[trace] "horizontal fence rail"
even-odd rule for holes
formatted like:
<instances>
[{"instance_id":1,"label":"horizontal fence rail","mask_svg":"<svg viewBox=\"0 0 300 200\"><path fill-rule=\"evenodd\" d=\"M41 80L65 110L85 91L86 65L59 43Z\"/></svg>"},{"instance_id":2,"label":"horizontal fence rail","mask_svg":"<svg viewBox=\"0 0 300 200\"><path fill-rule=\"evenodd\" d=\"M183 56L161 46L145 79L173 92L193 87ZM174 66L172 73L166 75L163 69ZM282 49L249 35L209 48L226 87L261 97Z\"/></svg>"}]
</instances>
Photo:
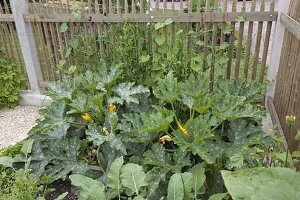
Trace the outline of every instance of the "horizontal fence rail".
<instances>
[{"instance_id":1,"label":"horizontal fence rail","mask_svg":"<svg viewBox=\"0 0 300 200\"><path fill-rule=\"evenodd\" d=\"M97 14L84 14L80 19L76 19L72 14L29 14L25 15L25 20L28 22L90 22L92 18L93 22L114 22L114 23L127 21L128 22L161 22L171 18L175 22L207 22L211 23L230 22L235 22L238 17L243 17L243 21L247 22L262 21L268 22L271 21L276 21L278 16L278 12L247 12L249 13L241 12L236 12L234 13L207 13L203 14L199 13L175 13L155 14L157 13L149 14L142 13L134 14L110 14L106 16Z\"/></svg>"},{"instance_id":2,"label":"horizontal fence rail","mask_svg":"<svg viewBox=\"0 0 300 200\"><path fill-rule=\"evenodd\" d=\"M284 13L281 13L280 20L281 23L285 26L287 30L291 33L299 40L300 40L300 22L297 22L296 20Z\"/></svg>"}]
</instances>

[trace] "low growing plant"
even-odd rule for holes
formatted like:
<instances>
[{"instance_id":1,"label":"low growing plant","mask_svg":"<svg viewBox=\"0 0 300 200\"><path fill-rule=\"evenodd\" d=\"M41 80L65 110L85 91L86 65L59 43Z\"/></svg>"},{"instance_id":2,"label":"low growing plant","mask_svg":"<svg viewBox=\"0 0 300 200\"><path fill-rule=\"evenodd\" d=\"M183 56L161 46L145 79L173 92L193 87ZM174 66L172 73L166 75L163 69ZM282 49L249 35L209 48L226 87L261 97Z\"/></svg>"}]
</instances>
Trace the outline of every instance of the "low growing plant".
<instances>
[{"instance_id":1,"label":"low growing plant","mask_svg":"<svg viewBox=\"0 0 300 200\"><path fill-rule=\"evenodd\" d=\"M179 82L171 70L165 77L157 79L157 84L151 88L129 82L121 82L122 71L120 66L110 67L102 66L98 73L86 72L85 74L72 79L65 77L61 83L51 83L48 95L55 101L48 107L41 110L42 119L38 120L36 125L30 132L30 138L34 141L30 155L31 161L29 167L37 178L43 176L50 176L54 180L67 178L69 174L73 185L80 189L79 197L95 199L112 199L116 198L155 199L166 197L170 199L175 196L179 199L190 199L207 198L213 194L226 192L223 183L220 171L224 169L234 170L251 167L264 166L262 159L264 155L268 151L269 145L260 127L260 122L265 113L257 105L264 90L264 85L239 81L234 84L227 80L220 79L217 83L214 91L210 91L208 75L199 73L192 74L185 80ZM14 163L19 166L25 159L14 159ZM99 171L93 172L91 165L98 166ZM101 195L97 197L92 197L100 191ZM227 196L219 194L214 196Z\"/></svg>"}]
</instances>

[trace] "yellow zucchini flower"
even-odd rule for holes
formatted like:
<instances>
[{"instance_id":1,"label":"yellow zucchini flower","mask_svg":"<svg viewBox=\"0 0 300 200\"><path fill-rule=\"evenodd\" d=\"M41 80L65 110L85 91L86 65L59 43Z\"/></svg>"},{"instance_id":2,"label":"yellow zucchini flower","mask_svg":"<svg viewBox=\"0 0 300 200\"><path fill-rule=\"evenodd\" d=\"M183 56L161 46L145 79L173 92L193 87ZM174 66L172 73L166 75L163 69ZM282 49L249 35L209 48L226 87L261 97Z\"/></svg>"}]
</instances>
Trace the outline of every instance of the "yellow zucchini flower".
<instances>
[{"instance_id":1,"label":"yellow zucchini flower","mask_svg":"<svg viewBox=\"0 0 300 200\"><path fill-rule=\"evenodd\" d=\"M178 121L177 123L178 127L180 130L184 135L185 136L189 136L190 135L186 128L184 128Z\"/></svg>"},{"instance_id":2,"label":"yellow zucchini flower","mask_svg":"<svg viewBox=\"0 0 300 200\"><path fill-rule=\"evenodd\" d=\"M108 109L108 111L109 113L116 112L116 106L113 104L109 104Z\"/></svg>"},{"instance_id":3,"label":"yellow zucchini flower","mask_svg":"<svg viewBox=\"0 0 300 200\"><path fill-rule=\"evenodd\" d=\"M165 135L161 137L159 138L161 139L159 139L162 144L165 144L165 141L172 141L172 139L169 135Z\"/></svg>"},{"instance_id":4,"label":"yellow zucchini flower","mask_svg":"<svg viewBox=\"0 0 300 200\"><path fill-rule=\"evenodd\" d=\"M103 127L103 134L107 136L108 135L109 135L108 129L105 127Z\"/></svg>"},{"instance_id":5,"label":"yellow zucchini flower","mask_svg":"<svg viewBox=\"0 0 300 200\"><path fill-rule=\"evenodd\" d=\"M93 123L94 121L88 113L83 113L85 114L81 115L82 119L90 123Z\"/></svg>"}]
</instances>

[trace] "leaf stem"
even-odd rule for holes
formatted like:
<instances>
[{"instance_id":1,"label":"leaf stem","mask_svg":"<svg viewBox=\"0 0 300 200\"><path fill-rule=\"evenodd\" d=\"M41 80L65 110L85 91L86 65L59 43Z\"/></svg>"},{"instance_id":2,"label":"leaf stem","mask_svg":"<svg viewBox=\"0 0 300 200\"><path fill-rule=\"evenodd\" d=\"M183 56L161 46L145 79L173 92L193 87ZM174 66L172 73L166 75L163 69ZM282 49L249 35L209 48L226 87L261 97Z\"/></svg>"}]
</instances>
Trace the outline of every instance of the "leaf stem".
<instances>
[{"instance_id":1,"label":"leaf stem","mask_svg":"<svg viewBox=\"0 0 300 200\"><path fill-rule=\"evenodd\" d=\"M221 122L216 125L213 129L210 130L213 131L219 127L223 122L222 120Z\"/></svg>"},{"instance_id":2,"label":"leaf stem","mask_svg":"<svg viewBox=\"0 0 300 200\"><path fill-rule=\"evenodd\" d=\"M77 122L72 122L68 121L67 123L79 125L82 125L85 126L89 124Z\"/></svg>"},{"instance_id":3,"label":"leaf stem","mask_svg":"<svg viewBox=\"0 0 300 200\"><path fill-rule=\"evenodd\" d=\"M176 122L179 122L178 117L177 119L176 112L174 106L175 105L171 102L172 109L175 115L174 114Z\"/></svg>"},{"instance_id":4,"label":"leaf stem","mask_svg":"<svg viewBox=\"0 0 300 200\"><path fill-rule=\"evenodd\" d=\"M289 137L291 133L291 125L289 125L288 129L288 133L286 137L286 141L287 145L286 152L285 163L285 167L287 167L288 161L289 147L288 148Z\"/></svg>"}]
</instances>

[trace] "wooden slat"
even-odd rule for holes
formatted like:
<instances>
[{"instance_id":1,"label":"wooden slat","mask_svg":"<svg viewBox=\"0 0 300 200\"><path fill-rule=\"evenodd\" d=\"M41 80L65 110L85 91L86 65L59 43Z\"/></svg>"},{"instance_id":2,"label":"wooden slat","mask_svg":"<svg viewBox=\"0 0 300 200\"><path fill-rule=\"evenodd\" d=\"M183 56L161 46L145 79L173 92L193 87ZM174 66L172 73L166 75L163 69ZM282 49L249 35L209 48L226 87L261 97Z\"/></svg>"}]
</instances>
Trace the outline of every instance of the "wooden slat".
<instances>
[{"instance_id":1,"label":"wooden slat","mask_svg":"<svg viewBox=\"0 0 300 200\"><path fill-rule=\"evenodd\" d=\"M144 0L140 1L140 13L144 13L144 1L142 1Z\"/></svg>"},{"instance_id":2,"label":"wooden slat","mask_svg":"<svg viewBox=\"0 0 300 200\"><path fill-rule=\"evenodd\" d=\"M175 22L235 22L238 16L243 16L246 21L277 21L278 12L255 12L251 13L233 12L225 15L221 13L218 13L213 16L209 13L204 14L194 13L154 13L150 15L141 13L135 14L125 14L117 15L119 14L114 14L107 16L99 15L95 14L87 15L88 14L83 15L81 19L75 19L72 14L67 14L57 15L49 14L46 16L43 14L36 15L30 14L25 14L25 21L30 22L88 22L90 17L92 17L94 22L122 22L125 20L128 22L160 22L170 18ZM128 7L126 5L126 0L125 1L125 13L129 12L128 11Z\"/></svg>"},{"instance_id":3,"label":"wooden slat","mask_svg":"<svg viewBox=\"0 0 300 200\"><path fill-rule=\"evenodd\" d=\"M260 71L259 82L263 83L262 82L264 81L265 73L265 68L268 54L270 38L271 34L272 26L272 22L268 22L267 25L265 37L264 50L263 49L262 61ZM274 11L275 7L275 0L272 0L270 4L270 11Z\"/></svg>"},{"instance_id":4,"label":"wooden slat","mask_svg":"<svg viewBox=\"0 0 300 200\"><path fill-rule=\"evenodd\" d=\"M103 43L102 41L98 41L99 45L100 53L99 55L101 59L102 58L104 54L104 48ZM98 40L101 35L102 37L102 25L98 23L96 23L97 30L98 36ZM95 14L98 15L100 14L100 12L98 0L95 0ZM92 16L94 23L95 21L95 20ZM127 0L125 0L125 3L127 3ZM128 3L127 5L127 11L128 9ZM126 6L125 8L125 13L126 11Z\"/></svg>"},{"instance_id":5,"label":"wooden slat","mask_svg":"<svg viewBox=\"0 0 300 200\"><path fill-rule=\"evenodd\" d=\"M14 26L13 22L7 22L8 26L9 36L11 40L10 40L12 43L12 51L14 56L14 60L18 62L19 63L23 62L21 61L22 59L19 53L17 44L16 39L14 34L15 30L15 26ZM4 8L5 14L10 14L9 8L7 3L6 0L4 0Z\"/></svg>"},{"instance_id":6,"label":"wooden slat","mask_svg":"<svg viewBox=\"0 0 300 200\"><path fill-rule=\"evenodd\" d=\"M248 29L247 41L246 52L245 60L244 73L245 80L247 81L248 78L249 64L251 52L252 40L253 30L254 22L249 22ZM252 0L251 7L250 11L253 12L255 12L256 4L256 0Z\"/></svg>"},{"instance_id":7,"label":"wooden slat","mask_svg":"<svg viewBox=\"0 0 300 200\"><path fill-rule=\"evenodd\" d=\"M6 50L6 54L9 58L13 59L14 57L12 43L10 40L8 27L7 22L1 22L1 33L3 40L3 41L6 45L7 46ZM0 5L0 13L3 14L3 10L1 4Z\"/></svg>"},{"instance_id":8,"label":"wooden slat","mask_svg":"<svg viewBox=\"0 0 300 200\"><path fill-rule=\"evenodd\" d=\"M0 22L14 22L14 19L12 14L0 14Z\"/></svg>"},{"instance_id":9,"label":"wooden slat","mask_svg":"<svg viewBox=\"0 0 300 200\"><path fill-rule=\"evenodd\" d=\"M235 71L235 79L238 79L239 78L240 70L240 65L242 49L243 40L244 30L244 26L245 22L243 21L239 23L239 29L238 44L236 54ZM243 0L243 7L244 11L242 11L243 13L246 9L246 0Z\"/></svg>"},{"instance_id":10,"label":"wooden slat","mask_svg":"<svg viewBox=\"0 0 300 200\"><path fill-rule=\"evenodd\" d=\"M209 53L209 49L208 45L209 46L208 42L209 36L209 23L207 22L205 23L204 24L204 56L206 59ZM211 2L210 0L206 0L205 9L205 13L207 14L208 12L211 17L210 12L210 2ZM204 68L206 69L207 62L205 60L204 63Z\"/></svg>"},{"instance_id":11,"label":"wooden slat","mask_svg":"<svg viewBox=\"0 0 300 200\"><path fill-rule=\"evenodd\" d=\"M221 31L220 44L222 44L225 40L225 38L226 34L225 36L224 31L226 24L227 23L223 22L221 27ZM224 17L226 16L227 10L227 2L228 4L227 0L224 0L223 5L223 12L222 12ZM223 49L221 52L222 56L223 54Z\"/></svg>"},{"instance_id":12,"label":"wooden slat","mask_svg":"<svg viewBox=\"0 0 300 200\"><path fill-rule=\"evenodd\" d=\"M297 22L296 20L284 13L281 13L280 17L280 21L290 33L292 33L299 41L300 39L300 22Z\"/></svg>"},{"instance_id":13,"label":"wooden slat","mask_svg":"<svg viewBox=\"0 0 300 200\"><path fill-rule=\"evenodd\" d=\"M49 72L49 80L56 80L55 77L55 67L52 48L52 44L49 32L50 31L48 27L48 23L45 23L45 21L42 25L43 29L43 33L46 41L47 51L48 54L47 55L49 59L49 64L48 62L49 68L48 67ZM46 10L48 13L48 10L46 6ZM41 0L39 0L39 1L41 5Z\"/></svg>"},{"instance_id":14,"label":"wooden slat","mask_svg":"<svg viewBox=\"0 0 300 200\"><path fill-rule=\"evenodd\" d=\"M232 32L230 34L229 42L228 57L227 70L226 74L226 78L229 79L231 78L231 68L233 57L232 59L233 55L234 42L235 26L235 22L231 22L231 26ZM232 5L232 12L236 12L236 10L237 0L233 0Z\"/></svg>"},{"instance_id":15,"label":"wooden slat","mask_svg":"<svg viewBox=\"0 0 300 200\"><path fill-rule=\"evenodd\" d=\"M52 66L52 70L51 68L53 79L56 80L60 77L59 76L56 72L56 66L58 62L59 59L58 54L57 47L56 36L55 32L56 30L54 26L54 23L50 22L49 21L48 26L50 35L49 36L50 40L49 49L51 49L52 59L51 58ZM54 13L56 16L55 10L49 6L49 2L50 1L46 0L47 5L46 7L46 11L49 13Z\"/></svg>"},{"instance_id":16,"label":"wooden slat","mask_svg":"<svg viewBox=\"0 0 300 200\"><path fill-rule=\"evenodd\" d=\"M210 79L211 85L210 83L210 88L213 92L214 87L215 71L215 63L216 57L215 53L216 51L217 35L218 29L218 25L217 23L213 23L212 41L212 59L210 75ZM214 8L213 13L214 15L218 13L218 8L219 2L218 0L214 0Z\"/></svg>"},{"instance_id":17,"label":"wooden slat","mask_svg":"<svg viewBox=\"0 0 300 200\"><path fill-rule=\"evenodd\" d=\"M252 67L252 80L256 80L257 76L257 68L259 61L260 50L261 44L262 35L263 25L263 23L265 22L262 21L258 22L258 26L256 42L254 57L254 59ZM261 3L260 10L262 13L265 9L265 0L262 0Z\"/></svg>"}]
</instances>

